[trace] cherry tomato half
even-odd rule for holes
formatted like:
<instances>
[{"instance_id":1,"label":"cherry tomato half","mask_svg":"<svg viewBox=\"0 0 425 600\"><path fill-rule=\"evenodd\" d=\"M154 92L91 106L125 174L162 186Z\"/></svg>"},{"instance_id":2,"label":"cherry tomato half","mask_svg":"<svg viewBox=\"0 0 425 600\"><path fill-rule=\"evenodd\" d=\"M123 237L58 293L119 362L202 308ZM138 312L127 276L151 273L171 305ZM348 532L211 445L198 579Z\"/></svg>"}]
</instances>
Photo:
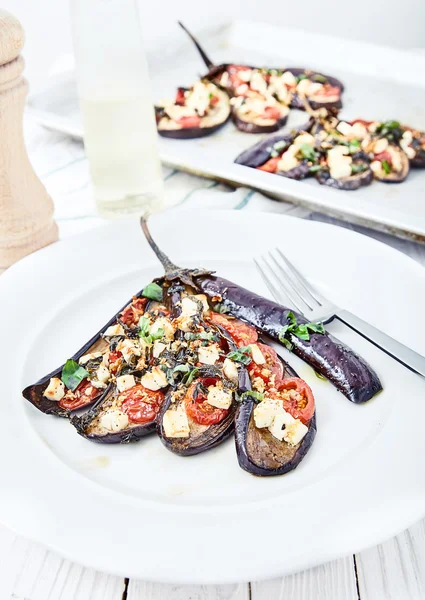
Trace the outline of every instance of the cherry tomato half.
<instances>
[{"instance_id":1,"label":"cherry tomato half","mask_svg":"<svg viewBox=\"0 0 425 600\"><path fill-rule=\"evenodd\" d=\"M381 162L385 160L391 167L392 163L392 156L388 151L384 151L382 152L374 155L374 160L380 161Z\"/></svg>"},{"instance_id":2,"label":"cherry tomato half","mask_svg":"<svg viewBox=\"0 0 425 600\"><path fill-rule=\"evenodd\" d=\"M276 388L281 381L283 376L283 365L274 349L265 344L257 343L258 347L266 360L266 364L259 365L253 361L252 361L248 367L249 372L251 377L253 378L260 377L266 384L270 382L271 377L275 374L274 385Z\"/></svg>"},{"instance_id":3,"label":"cherry tomato half","mask_svg":"<svg viewBox=\"0 0 425 600\"><path fill-rule=\"evenodd\" d=\"M192 128L199 127L201 123L201 118L198 116L186 116L181 118L176 121L176 122L184 128Z\"/></svg>"},{"instance_id":4,"label":"cherry tomato half","mask_svg":"<svg viewBox=\"0 0 425 600\"><path fill-rule=\"evenodd\" d=\"M198 389L200 383L206 388L213 386L219 381L215 378L203 378L191 384L191 385L187 391L184 401L185 410L188 416L197 423L201 425L212 425L220 422L226 417L229 412L229 409L222 409L214 407L207 402L207 396Z\"/></svg>"},{"instance_id":5,"label":"cherry tomato half","mask_svg":"<svg viewBox=\"0 0 425 600\"><path fill-rule=\"evenodd\" d=\"M262 114L262 118L266 119L270 119L277 120L280 118L281 114L280 110L278 108L269 106L264 109L264 113Z\"/></svg>"},{"instance_id":6,"label":"cherry tomato half","mask_svg":"<svg viewBox=\"0 0 425 600\"><path fill-rule=\"evenodd\" d=\"M241 347L246 346L257 341L258 337L257 331L252 327L237 319L233 318L229 318L222 314L211 312L209 319L212 323L219 325L225 329L231 336L240 348Z\"/></svg>"},{"instance_id":7,"label":"cherry tomato half","mask_svg":"<svg viewBox=\"0 0 425 600\"><path fill-rule=\"evenodd\" d=\"M280 157L276 157L278 158L270 158L266 163L256 168L259 170L263 170L261 171L272 173L276 173L277 171L277 167L280 160L281 160Z\"/></svg>"},{"instance_id":8,"label":"cherry tomato half","mask_svg":"<svg viewBox=\"0 0 425 600\"><path fill-rule=\"evenodd\" d=\"M281 399L284 405L284 409L291 414L294 418L298 419L305 424L309 422L314 414L315 404L313 393L311 389L305 381L295 377L282 380L277 387L277 392L270 395L274 398Z\"/></svg>"},{"instance_id":9,"label":"cherry tomato half","mask_svg":"<svg viewBox=\"0 0 425 600\"><path fill-rule=\"evenodd\" d=\"M104 391L93 386L87 378L82 380L78 386L73 392L69 391L67 393L59 402L59 407L72 411L84 406L93 402L95 398L99 396Z\"/></svg>"},{"instance_id":10,"label":"cherry tomato half","mask_svg":"<svg viewBox=\"0 0 425 600\"><path fill-rule=\"evenodd\" d=\"M134 298L131 304L124 309L121 314L121 319L124 324L128 326L133 326L137 325L139 320L140 316L144 313L147 302L147 298Z\"/></svg>"},{"instance_id":11,"label":"cherry tomato half","mask_svg":"<svg viewBox=\"0 0 425 600\"><path fill-rule=\"evenodd\" d=\"M137 423L145 423L153 421L158 413L162 404L164 397L163 393L159 391L150 391L141 384L137 384L119 395L122 400L122 409L127 415L130 422Z\"/></svg>"}]
</instances>

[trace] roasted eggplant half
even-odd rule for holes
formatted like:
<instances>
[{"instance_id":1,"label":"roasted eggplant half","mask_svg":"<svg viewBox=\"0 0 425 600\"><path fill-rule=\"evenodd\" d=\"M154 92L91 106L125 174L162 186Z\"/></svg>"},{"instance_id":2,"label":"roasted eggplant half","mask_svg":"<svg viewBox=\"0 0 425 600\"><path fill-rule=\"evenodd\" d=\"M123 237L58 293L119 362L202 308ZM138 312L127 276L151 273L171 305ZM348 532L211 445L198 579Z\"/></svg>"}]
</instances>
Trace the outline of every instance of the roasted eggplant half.
<instances>
[{"instance_id":1,"label":"roasted eggplant half","mask_svg":"<svg viewBox=\"0 0 425 600\"><path fill-rule=\"evenodd\" d=\"M410 169L408 157L402 148L395 143L389 142L386 137L373 137L368 143L364 145L365 151L369 154L371 161L370 167L373 172L374 178L385 183L401 183L407 178Z\"/></svg>"},{"instance_id":2,"label":"roasted eggplant half","mask_svg":"<svg viewBox=\"0 0 425 600\"><path fill-rule=\"evenodd\" d=\"M301 109L305 109L305 99L314 111L315 110L322 108L339 110L342 106L341 96L344 89L342 82L333 77L302 68L286 68L283 73L282 76L292 96L291 107Z\"/></svg>"},{"instance_id":3,"label":"roasted eggplant half","mask_svg":"<svg viewBox=\"0 0 425 600\"><path fill-rule=\"evenodd\" d=\"M293 352L311 366L315 371L329 380L352 402L361 403L369 400L382 389L378 376L366 362L349 348L325 332L312 332L305 340L293 333L290 324L308 325L306 319L287 308L207 271L181 269L172 263L154 241L149 231L146 219L141 217L141 225L148 242L164 267L165 274L162 280L165 285L174 285L175 281L184 277L186 282L194 289L200 291L208 297L216 309L227 314L219 316L225 321L231 321L231 316L240 319L262 333L285 345L290 344Z\"/></svg>"},{"instance_id":4,"label":"roasted eggplant half","mask_svg":"<svg viewBox=\"0 0 425 600\"><path fill-rule=\"evenodd\" d=\"M296 468L308 452L315 438L316 432L316 420L313 394L309 386L284 362L284 376L260 394L246 391L245 396L237 409L235 419L235 439L237 455L240 467L255 476L271 476L282 475Z\"/></svg>"},{"instance_id":5,"label":"roasted eggplant half","mask_svg":"<svg viewBox=\"0 0 425 600\"><path fill-rule=\"evenodd\" d=\"M326 151L325 155L322 159L316 174L316 178L320 184L336 188L341 190L352 191L371 184L373 179L373 174L367 157L361 152L357 152L350 156L349 147L339 144Z\"/></svg>"},{"instance_id":6,"label":"roasted eggplant half","mask_svg":"<svg viewBox=\"0 0 425 600\"><path fill-rule=\"evenodd\" d=\"M305 131L299 130L286 135L276 136L270 139L262 140L253 147L244 152L236 158L235 163L247 166L266 172L272 173L293 179L299 180L314 174L317 170L319 163L320 155L317 150L315 138L309 133Z\"/></svg>"},{"instance_id":7,"label":"roasted eggplant half","mask_svg":"<svg viewBox=\"0 0 425 600\"><path fill-rule=\"evenodd\" d=\"M184 139L190 139L207 136L213 133L223 126L228 121L231 112L230 101L228 94L209 80L204 79L195 83L191 88L178 88L175 100L171 102L164 102L162 106L155 106L158 133L165 137Z\"/></svg>"}]
</instances>

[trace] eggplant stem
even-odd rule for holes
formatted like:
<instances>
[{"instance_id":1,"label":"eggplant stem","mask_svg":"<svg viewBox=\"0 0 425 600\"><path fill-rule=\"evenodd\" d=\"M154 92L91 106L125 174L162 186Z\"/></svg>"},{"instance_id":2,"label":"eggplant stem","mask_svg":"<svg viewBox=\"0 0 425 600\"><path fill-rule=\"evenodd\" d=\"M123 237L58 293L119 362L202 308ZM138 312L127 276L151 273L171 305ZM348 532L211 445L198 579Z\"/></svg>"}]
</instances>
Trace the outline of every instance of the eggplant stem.
<instances>
[{"instance_id":1,"label":"eggplant stem","mask_svg":"<svg viewBox=\"0 0 425 600\"><path fill-rule=\"evenodd\" d=\"M147 222L147 216L141 216L140 221L141 227L146 238L148 242L152 249L164 268L166 274L177 271L181 269L173 263L168 257L157 245L153 239L150 233Z\"/></svg>"},{"instance_id":2,"label":"eggplant stem","mask_svg":"<svg viewBox=\"0 0 425 600\"><path fill-rule=\"evenodd\" d=\"M208 69L210 69L215 66L203 49L197 40L191 33L184 25L181 21L177 21L180 26L186 33L195 45Z\"/></svg>"}]
</instances>

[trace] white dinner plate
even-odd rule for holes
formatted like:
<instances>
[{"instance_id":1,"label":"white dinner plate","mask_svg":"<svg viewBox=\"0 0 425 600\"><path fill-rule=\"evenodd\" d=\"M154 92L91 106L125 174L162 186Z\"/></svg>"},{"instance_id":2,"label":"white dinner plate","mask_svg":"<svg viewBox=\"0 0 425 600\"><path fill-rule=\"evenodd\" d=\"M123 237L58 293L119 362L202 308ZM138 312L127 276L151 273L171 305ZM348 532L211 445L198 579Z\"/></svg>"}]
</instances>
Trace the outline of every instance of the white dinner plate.
<instances>
[{"instance_id":1,"label":"white dinner plate","mask_svg":"<svg viewBox=\"0 0 425 600\"><path fill-rule=\"evenodd\" d=\"M154 435L128 446L94 444L79 436L66 420L42 414L22 399L21 389L61 364L92 336L131 296L162 271L135 221L121 221L53 245L22 260L0 278L2 390L0 404L0 458L1 471L0 520L17 532L44 544L69 559L103 571L155 581L182 583L221 583L269 578L308 567L373 545L399 532L425 514L425 485L424 456L425 382L341 325L331 324L329 329L366 358L379 374L385 390L366 405L354 405L284 348L281 353L311 385L316 396L318 435L308 455L295 471L285 476L265 479L251 476L239 468L232 439L206 454L185 458L171 454ZM411 259L367 237L329 225L275 215L220 212L171 211L153 218L150 227L156 240L177 264L211 267L224 276L261 293L268 294L253 265L252 257L278 244L291 257L312 282L333 300L419 351L424 351L425 327L424 311L425 271Z\"/></svg>"}]
</instances>

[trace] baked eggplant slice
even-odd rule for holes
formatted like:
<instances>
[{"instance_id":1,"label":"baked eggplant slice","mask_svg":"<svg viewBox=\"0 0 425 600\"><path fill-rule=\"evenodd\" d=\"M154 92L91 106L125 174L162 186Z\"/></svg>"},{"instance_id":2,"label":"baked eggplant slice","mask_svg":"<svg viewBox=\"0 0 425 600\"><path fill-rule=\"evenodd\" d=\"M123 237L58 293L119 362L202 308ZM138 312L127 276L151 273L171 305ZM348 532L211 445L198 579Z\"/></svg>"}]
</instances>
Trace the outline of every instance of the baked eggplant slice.
<instances>
[{"instance_id":1,"label":"baked eggplant slice","mask_svg":"<svg viewBox=\"0 0 425 600\"><path fill-rule=\"evenodd\" d=\"M183 139L190 139L202 137L212 134L220 128L228 121L231 111L229 96L226 92L207 79L196 82L191 88L179 88L174 102L166 102L161 106L155 106L158 133L165 137Z\"/></svg>"},{"instance_id":2,"label":"baked eggplant slice","mask_svg":"<svg viewBox=\"0 0 425 600\"><path fill-rule=\"evenodd\" d=\"M413 168L425 168L425 132L414 129L404 126L404 130L402 138L400 141L400 145L409 158L410 164Z\"/></svg>"},{"instance_id":3,"label":"baked eggplant slice","mask_svg":"<svg viewBox=\"0 0 425 600\"><path fill-rule=\"evenodd\" d=\"M160 250L150 234L146 221L142 216L141 225L148 242L165 269L164 281L175 282L177 278L184 278L193 289L198 289L208 297L211 303L233 316L244 321L271 338L282 343L282 333L288 330L291 314L298 324L306 325L308 321L301 315L294 313L289 309L222 278L214 276L211 272L195 270L180 269ZM315 371L329 380L352 402L361 403L369 400L382 389L378 376L366 362L349 348L327 333L313 333L304 340L292 333L288 334L288 341L292 346L294 353L313 367Z\"/></svg>"},{"instance_id":4,"label":"baked eggplant slice","mask_svg":"<svg viewBox=\"0 0 425 600\"><path fill-rule=\"evenodd\" d=\"M395 143L389 142L386 137L373 137L368 144L364 146L372 161L370 167L373 172L374 178L385 183L401 183L407 178L410 169L408 157L402 148Z\"/></svg>"},{"instance_id":5,"label":"baked eggplant slice","mask_svg":"<svg viewBox=\"0 0 425 600\"><path fill-rule=\"evenodd\" d=\"M23 396L42 412L68 418L73 411L90 406L102 396L109 382L119 371L128 367L123 355L130 361L134 359L131 351L139 337L138 322L143 315L148 314L150 320L163 316L164 307L159 303L144 297L144 293L152 295L152 285L143 289L114 316L81 348L64 364L23 390ZM155 291L159 298L162 294L162 289L156 285Z\"/></svg>"},{"instance_id":6,"label":"baked eggplant slice","mask_svg":"<svg viewBox=\"0 0 425 600\"><path fill-rule=\"evenodd\" d=\"M311 108L315 110L322 108L339 110L342 106L341 97L344 87L341 81L333 77L302 68L286 68L283 73L284 80L292 95L291 107L303 110L305 107L305 100L307 100Z\"/></svg>"},{"instance_id":7,"label":"baked eggplant slice","mask_svg":"<svg viewBox=\"0 0 425 600\"><path fill-rule=\"evenodd\" d=\"M92 441L103 443L127 443L139 440L143 437L156 431L156 420L165 395L160 391L152 391L145 388L141 384L137 384L123 393L118 392L116 385L110 384L104 394L89 411L80 416L71 416L71 422L79 434Z\"/></svg>"},{"instance_id":8,"label":"baked eggplant slice","mask_svg":"<svg viewBox=\"0 0 425 600\"><path fill-rule=\"evenodd\" d=\"M309 176L316 172L319 164L320 155L316 147L316 140L311 134L302 130L298 130L286 135L278 136L261 141L251 148L244 152L236 158L235 163L247 166L266 172L277 174L286 177L299 180Z\"/></svg>"}]
</instances>

